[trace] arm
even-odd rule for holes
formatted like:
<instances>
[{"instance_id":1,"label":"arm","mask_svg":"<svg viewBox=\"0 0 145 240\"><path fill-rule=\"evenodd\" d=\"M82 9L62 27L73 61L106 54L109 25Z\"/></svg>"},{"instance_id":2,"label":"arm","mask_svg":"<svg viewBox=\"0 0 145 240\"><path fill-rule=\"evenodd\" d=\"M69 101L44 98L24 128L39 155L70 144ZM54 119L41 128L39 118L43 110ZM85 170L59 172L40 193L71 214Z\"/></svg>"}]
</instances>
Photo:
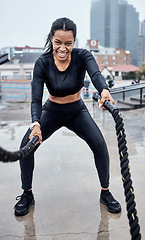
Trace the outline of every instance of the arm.
<instances>
[{"instance_id":1,"label":"arm","mask_svg":"<svg viewBox=\"0 0 145 240\"><path fill-rule=\"evenodd\" d=\"M93 56L89 51L85 50L83 58L84 58L85 66L86 69L90 77L93 84L98 91L101 96L101 100L98 101L99 106L105 109L102 105L103 105L104 101L107 100L111 101L112 104L114 104L114 101L109 91L108 86L103 76L100 71L97 63Z\"/></svg>"},{"instance_id":2,"label":"arm","mask_svg":"<svg viewBox=\"0 0 145 240\"><path fill-rule=\"evenodd\" d=\"M40 144L42 141L42 137L40 127L38 124L38 122L41 126L40 119L40 118L42 110L42 101L44 85L44 68L42 60L39 58L36 62L34 68L32 84L32 92L31 109L31 113L32 123L36 123L38 125L34 125L34 126L31 133L29 137L31 139L34 135L38 135L39 136L39 140Z\"/></svg>"}]
</instances>

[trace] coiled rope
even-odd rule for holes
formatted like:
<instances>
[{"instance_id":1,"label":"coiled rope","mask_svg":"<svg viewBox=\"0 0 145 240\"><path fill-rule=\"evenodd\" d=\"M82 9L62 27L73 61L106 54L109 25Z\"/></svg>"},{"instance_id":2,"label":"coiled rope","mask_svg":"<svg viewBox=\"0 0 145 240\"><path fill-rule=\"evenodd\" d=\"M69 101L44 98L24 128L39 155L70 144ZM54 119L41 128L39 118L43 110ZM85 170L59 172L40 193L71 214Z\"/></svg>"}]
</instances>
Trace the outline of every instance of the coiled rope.
<instances>
[{"instance_id":1,"label":"coiled rope","mask_svg":"<svg viewBox=\"0 0 145 240\"><path fill-rule=\"evenodd\" d=\"M39 138L38 136L33 136L31 139L24 147L17 151L8 151L4 149L1 146L0 149L0 161L5 162L13 162L21 159L27 156L34 148Z\"/></svg>"},{"instance_id":2,"label":"coiled rope","mask_svg":"<svg viewBox=\"0 0 145 240\"><path fill-rule=\"evenodd\" d=\"M132 184L131 176L130 172L129 161L128 156L126 142L127 144L126 137L124 127L123 119L120 114L118 109L109 101L104 101L106 102L102 105L112 114L114 120L116 124L116 133L118 142L118 146L120 159L120 163L122 178L126 203L127 214L129 221L130 229L130 233L132 237L131 239L134 240L140 240L141 238L139 222L137 215L137 211L135 207L136 207L134 191ZM93 96L93 100L97 101L100 97L96 92Z\"/></svg>"}]
</instances>

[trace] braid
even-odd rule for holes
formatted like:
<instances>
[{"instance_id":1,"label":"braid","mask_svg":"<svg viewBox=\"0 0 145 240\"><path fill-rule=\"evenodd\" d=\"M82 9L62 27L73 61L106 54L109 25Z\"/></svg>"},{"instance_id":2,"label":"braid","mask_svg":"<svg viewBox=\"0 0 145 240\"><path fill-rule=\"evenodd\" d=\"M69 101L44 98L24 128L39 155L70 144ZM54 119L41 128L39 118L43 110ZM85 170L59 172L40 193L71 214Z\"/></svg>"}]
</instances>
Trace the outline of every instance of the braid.
<instances>
[{"instance_id":1,"label":"braid","mask_svg":"<svg viewBox=\"0 0 145 240\"><path fill-rule=\"evenodd\" d=\"M44 54L48 52L51 52L52 50L51 36L50 32L47 37L46 44L45 42L44 49Z\"/></svg>"}]
</instances>

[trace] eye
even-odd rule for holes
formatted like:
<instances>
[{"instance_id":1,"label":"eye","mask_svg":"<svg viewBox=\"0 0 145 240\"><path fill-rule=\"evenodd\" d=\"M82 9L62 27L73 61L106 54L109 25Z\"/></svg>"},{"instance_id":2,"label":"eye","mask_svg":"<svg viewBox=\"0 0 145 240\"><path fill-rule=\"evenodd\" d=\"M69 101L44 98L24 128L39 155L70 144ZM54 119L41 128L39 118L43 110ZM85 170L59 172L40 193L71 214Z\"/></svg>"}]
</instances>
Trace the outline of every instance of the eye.
<instances>
[{"instance_id":1,"label":"eye","mask_svg":"<svg viewBox=\"0 0 145 240\"><path fill-rule=\"evenodd\" d=\"M55 40L54 43L58 45L62 43L58 40Z\"/></svg>"},{"instance_id":2,"label":"eye","mask_svg":"<svg viewBox=\"0 0 145 240\"><path fill-rule=\"evenodd\" d=\"M70 46L74 43L71 42L68 42L67 41L66 46Z\"/></svg>"}]
</instances>

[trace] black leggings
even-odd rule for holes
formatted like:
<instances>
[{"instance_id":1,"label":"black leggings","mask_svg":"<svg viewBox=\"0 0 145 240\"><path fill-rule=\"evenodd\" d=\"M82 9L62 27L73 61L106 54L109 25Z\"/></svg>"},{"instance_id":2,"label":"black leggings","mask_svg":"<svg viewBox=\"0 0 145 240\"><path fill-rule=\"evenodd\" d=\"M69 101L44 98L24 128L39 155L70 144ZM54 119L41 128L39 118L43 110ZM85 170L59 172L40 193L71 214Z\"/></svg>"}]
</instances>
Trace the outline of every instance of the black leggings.
<instances>
[{"instance_id":1,"label":"black leggings","mask_svg":"<svg viewBox=\"0 0 145 240\"><path fill-rule=\"evenodd\" d=\"M40 119L41 125L42 137L43 141L50 137L55 131L64 126L76 133L79 137L86 141L86 142L94 153L95 164L97 169L101 185L103 188L107 188L109 185L109 157L107 147L104 139L98 127L95 122L92 118L85 105L82 100L77 101L72 103L64 104L58 104L47 100L43 107L42 111L41 120ZM25 159L20 160L21 176L22 184L22 188L26 191L32 188L32 181L34 165L34 151L38 148L39 144L35 148L35 150L28 155ZM21 144L21 147L25 146L29 140L29 136L31 132L30 127L24 137Z\"/></svg>"}]
</instances>

